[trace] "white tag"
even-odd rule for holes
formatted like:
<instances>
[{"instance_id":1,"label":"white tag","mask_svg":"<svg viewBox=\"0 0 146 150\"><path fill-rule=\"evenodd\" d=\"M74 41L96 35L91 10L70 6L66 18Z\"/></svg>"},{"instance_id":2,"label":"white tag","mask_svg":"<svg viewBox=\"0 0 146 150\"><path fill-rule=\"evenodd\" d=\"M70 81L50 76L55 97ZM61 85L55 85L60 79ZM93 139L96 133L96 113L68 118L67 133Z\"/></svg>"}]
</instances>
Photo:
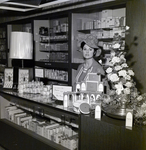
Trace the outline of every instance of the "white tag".
<instances>
[{"instance_id":1,"label":"white tag","mask_svg":"<svg viewBox=\"0 0 146 150\"><path fill-rule=\"evenodd\" d=\"M103 83L100 83L98 89L99 92L103 92L104 90Z\"/></svg>"},{"instance_id":2,"label":"white tag","mask_svg":"<svg viewBox=\"0 0 146 150\"><path fill-rule=\"evenodd\" d=\"M97 104L97 106L95 108L95 119L101 120L101 104Z\"/></svg>"},{"instance_id":3,"label":"white tag","mask_svg":"<svg viewBox=\"0 0 146 150\"><path fill-rule=\"evenodd\" d=\"M132 128L133 124L133 110L129 109L126 109L126 125L125 123L126 127L128 127Z\"/></svg>"},{"instance_id":4,"label":"white tag","mask_svg":"<svg viewBox=\"0 0 146 150\"><path fill-rule=\"evenodd\" d=\"M64 108L67 108L68 106L68 101L67 103L68 99L68 95L64 95L64 101L63 102Z\"/></svg>"}]
</instances>

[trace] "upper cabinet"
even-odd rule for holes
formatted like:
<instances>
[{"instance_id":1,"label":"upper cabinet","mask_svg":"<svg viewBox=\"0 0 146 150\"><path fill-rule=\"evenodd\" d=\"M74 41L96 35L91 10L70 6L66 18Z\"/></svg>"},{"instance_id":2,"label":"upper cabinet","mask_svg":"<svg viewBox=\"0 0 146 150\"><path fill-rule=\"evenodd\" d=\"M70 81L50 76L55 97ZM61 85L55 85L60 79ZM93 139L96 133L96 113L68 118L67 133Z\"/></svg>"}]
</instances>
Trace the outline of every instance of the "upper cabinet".
<instances>
[{"instance_id":1,"label":"upper cabinet","mask_svg":"<svg viewBox=\"0 0 146 150\"><path fill-rule=\"evenodd\" d=\"M126 6L124 2L122 4L117 2L105 2L104 8L100 3L97 7L89 8L91 7L86 7L82 9L77 9L70 12L59 14L55 14L46 16L40 20L34 20L33 24L34 42L34 59L36 68L41 68L43 74L41 74L40 78L45 78L45 81L54 82L58 84L65 84L72 85L76 75L76 70L79 64L84 62L84 61L80 47L80 42L90 34L92 34L97 37L99 44L100 48L103 50L103 54L102 58L101 63L105 66L109 65L108 59L110 56L110 47L112 43L113 39L120 35L123 41L123 49L125 45L125 36L126 14Z\"/></svg>"},{"instance_id":2,"label":"upper cabinet","mask_svg":"<svg viewBox=\"0 0 146 150\"><path fill-rule=\"evenodd\" d=\"M115 9L110 8L108 9L104 9L99 11L97 10L92 12L73 13L72 16L72 63L81 63L84 61L82 55L80 48L80 45L83 40L90 34L94 35L98 40L98 45L105 51L109 50L110 47L114 38L121 36L123 39L124 41L125 35L126 15L126 10L125 8L121 8Z\"/></svg>"},{"instance_id":3,"label":"upper cabinet","mask_svg":"<svg viewBox=\"0 0 146 150\"><path fill-rule=\"evenodd\" d=\"M71 53L72 71L72 83L74 82L76 75L76 70L79 64L84 62L84 59L82 55L82 51L80 47L81 42L90 34L91 34L96 37L97 37L98 42L98 46L102 49L102 55L99 60L99 58L94 58L105 67L110 65L110 48L112 45L113 40L120 37L122 39L123 43L123 50L125 46L125 36L126 16L126 7L122 5L121 7L116 8L112 6L103 8L101 7L98 9L86 9L73 13L72 13L71 38L71 47L72 51Z\"/></svg>"},{"instance_id":4,"label":"upper cabinet","mask_svg":"<svg viewBox=\"0 0 146 150\"><path fill-rule=\"evenodd\" d=\"M67 63L68 61L68 19L66 16L65 18L61 18L48 20L35 20L34 23L34 30L35 36L34 34L35 46L35 61L46 62L51 62L49 63L56 62L60 62Z\"/></svg>"},{"instance_id":5,"label":"upper cabinet","mask_svg":"<svg viewBox=\"0 0 146 150\"><path fill-rule=\"evenodd\" d=\"M69 59L69 55L68 40L69 42L68 35L68 16L62 16L54 19L54 16L53 18L49 18L45 20L34 20L34 35L35 55L35 63L36 67L41 67L43 70L43 77L49 81L50 81L61 84L70 84L68 79L69 73L69 65L70 61Z\"/></svg>"}]
</instances>

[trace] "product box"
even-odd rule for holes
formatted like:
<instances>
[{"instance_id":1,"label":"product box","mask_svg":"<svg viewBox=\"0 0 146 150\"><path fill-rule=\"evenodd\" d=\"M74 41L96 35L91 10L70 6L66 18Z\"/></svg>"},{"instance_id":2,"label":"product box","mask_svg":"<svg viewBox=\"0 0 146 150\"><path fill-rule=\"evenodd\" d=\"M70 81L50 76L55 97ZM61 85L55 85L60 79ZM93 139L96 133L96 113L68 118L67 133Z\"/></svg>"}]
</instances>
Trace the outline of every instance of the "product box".
<instances>
[{"instance_id":1,"label":"product box","mask_svg":"<svg viewBox=\"0 0 146 150\"><path fill-rule=\"evenodd\" d=\"M14 110L18 109L17 108L16 106L6 106L5 109L5 115L6 119L9 119L9 111Z\"/></svg>"},{"instance_id":2,"label":"product box","mask_svg":"<svg viewBox=\"0 0 146 150\"><path fill-rule=\"evenodd\" d=\"M123 27L126 26L126 17L120 17L119 20L121 28L123 25Z\"/></svg>"},{"instance_id":3,"label":"product box","mask_svg":"<svg viewBox=\"0 0 146 150\"><path fill-rule=\"evenodd\" d=\"M88 76L86 81L96 81L100 82L101 80L101 75L99 75L96 73L88 73Z\"/></svg>"},{"instance_id":4,"label":"product box","mask_svg":"<svg viewBox=\"0 0 146 150\"><path fill-rule=\"evenodd\" d=\"M61 126L57 123L56 123L54 124L53 124L49 126L47 126L45 131L43 132L45 132L45 136L47 139L51 139L50 130L54 129L55 128Z\"/></svg>"},{"instance_id":5,"label":"product box","mask_svg":"<svg viewBox=\"0 0 146 150\"><path fill-rule=\"evenodd\" d=\"M111 9L105 9L107 10L102 10L101 15L102 18L112 17L113 15L113 10Z\"/></svg>"},{"instance_id":6,"label":"product box","mask_svg":"<svg viewBox=\"0 0 146 150\"><path fill-rule=\"evenodd\" d=\"M106 18L101 18L101 28L105 28L106 26Z\"/></svg>"},{"instance_id":7,"label":"product box","mask_svg":"<svg viewBox=\"0 0 146 150\"><path fill-rule=\"evenodd\" d=\"M113 16L114 17L121 17L126 16L126 8L121 8L119 9L113 9L113 14L112 12Z\"/></svg>"},{"instance_id":8,"label":"product box","mask_svg":"<svg viewBox=\"0 0 146 150\"><path fill-rule=\"evenodd\" d=\"M32 118L32 116L28 114L26 116L20 117L20 120L19 125L23 125L24 121L30 121Z\"/></svg>"},{"instance_id":9,"label":"product box","mask_svg":"<svg viewBox=\"0 0 146 150\"><path fill-rule=\"evenodd\" d=\"M47 138L46 134L47 136L47 129L51 127L51 125L54 125L56 123L49 123L51 124L47 123L43 126L43 136Z\"/></svg>"},{"instance_id":10,"label":"product box","mask_svg":"<svg viewBox=\"0 0 146 150\"><path fill-rule=\"evenodd\" d=\"M34 132L37 132L37 128L38 122L35 120L31 120L33 121L30 121L29 125L29 129Z\"/></svg>"},{"instance_id":11,"label":"product box","mask_svg":"<svg viewBox=\"0 0 146 150\"><path fill-rule=\"evenodd\" d=\"M21 121L21 126L25 128L29 129L29 120L23 120L25 121Z\"/></svg>"},{"instance_id":12,"label":"product box","mask_svg":"<svg viewBox=\"0 0 146 150\"><path fill-rule=\"evenodd\" d=\"M25 116L26 116L26 112L20 112L22 113L18 113L14 115L14 123L18 124L18 117Z\"/></svg>"},{"instance_id":13,"label":"product box","mask_svg":"<svg viewBox=\"0 0 146 150\"><path fill-rule=\"evenodd\" d=\"M99 82L98 81L94 82L96 81L86 81L86 87L87 91L97 92L99 88Z\"/></svg>"},{"instance_id":14,"label":"product box","mask_svg":"<svg viewBox=\"0 0 146 150\"><path fill-rule=\"evenodd\" d=\"M108 17L106 20L106 27L108 28L116 26L115 25L115 18L111 17Z\"/></svg>"},{"instance_id":15,"label":"product box","mask_svg":"<svg viewBox=\"0 0 146 150\"><path fill-rule=\"evenodd\" d=\"M78 148L78 135L70 137L68 143L69 141L68 145L68 147L70 150L74 150Z\"/></svg>"},{"instance_id":16,"label":"product box","mask_svg":"<svg viewBox=\"0 0 146 150\"><path fill-rule=\"evenodd\" d=\"M62 143L61 142L62 133L57 133L55 134L54 135L54 142L58 144Z\"/></svg>"},{"instance_id":17,"label":"product box","mask_svg":"<svg viewBox=\"0 0 146 150\"><path fill-rule=\"evenodd\" d=\"M39 135L43 136L44 132L44 124L37 124L37 132L35 132Z\"/></svg>"},{"instance_id":18,"label":"product box","mask_svg":"<svg viewBox=\"0 0 146 150\"><path fill-rule=\"evenodd\" d=\"M9 118L7 119L13 122L14 120L14 114L23 112L24 111L20 109L17 109L15 110L10 111L8 112Z\"/></svg>"}]
</instances>

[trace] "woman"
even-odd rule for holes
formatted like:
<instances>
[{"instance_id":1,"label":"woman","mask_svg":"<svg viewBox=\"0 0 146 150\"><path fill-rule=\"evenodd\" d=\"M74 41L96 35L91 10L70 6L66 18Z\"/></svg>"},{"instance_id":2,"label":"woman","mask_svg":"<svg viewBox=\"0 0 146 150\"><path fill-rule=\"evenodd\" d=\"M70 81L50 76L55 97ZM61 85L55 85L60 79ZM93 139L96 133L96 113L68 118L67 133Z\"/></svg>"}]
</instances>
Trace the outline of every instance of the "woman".
<instances>
[{"instance_id":1,"label":"woman","mask_svg":"<svg viewBox=\"0 0 146 150\"><path fill-rule=\"evenodd\" d=\"M98 39L95 37L91 35L90 35L81 43L81 47L84 59L85 60L83 64L79 65L78 70L77 68L76 83L78 82L85 81L86 81L88 73L95 73L103 75L105 75L105 72L101 65L94 59L94 56L99 57L101 53L101 50L98 46Z\"/></svg>"}]
</instances>

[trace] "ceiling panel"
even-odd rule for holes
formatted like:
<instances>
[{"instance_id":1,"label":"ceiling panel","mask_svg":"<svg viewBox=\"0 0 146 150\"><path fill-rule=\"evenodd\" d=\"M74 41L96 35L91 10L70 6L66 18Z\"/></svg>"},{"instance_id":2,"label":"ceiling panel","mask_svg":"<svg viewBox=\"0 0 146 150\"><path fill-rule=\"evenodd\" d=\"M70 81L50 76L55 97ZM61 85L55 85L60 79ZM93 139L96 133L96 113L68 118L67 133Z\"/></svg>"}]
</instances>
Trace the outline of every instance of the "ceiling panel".
<instances>
[{"instance_id":1,"label":"ceiling panel","mask_svg":"<svg viewBox=\"0 0 146 150\"><path fill-rule=\"evenodd\" d=\"M0 17L7 16L13 16L18 15L16 16L21 16L25 15L25 12L30 12L31 10L31 13L36 10L39 9L39 10L45 7L56 4L68 1L71 1L69 0L0 0Z\"/></svg>"}]
</instances>

